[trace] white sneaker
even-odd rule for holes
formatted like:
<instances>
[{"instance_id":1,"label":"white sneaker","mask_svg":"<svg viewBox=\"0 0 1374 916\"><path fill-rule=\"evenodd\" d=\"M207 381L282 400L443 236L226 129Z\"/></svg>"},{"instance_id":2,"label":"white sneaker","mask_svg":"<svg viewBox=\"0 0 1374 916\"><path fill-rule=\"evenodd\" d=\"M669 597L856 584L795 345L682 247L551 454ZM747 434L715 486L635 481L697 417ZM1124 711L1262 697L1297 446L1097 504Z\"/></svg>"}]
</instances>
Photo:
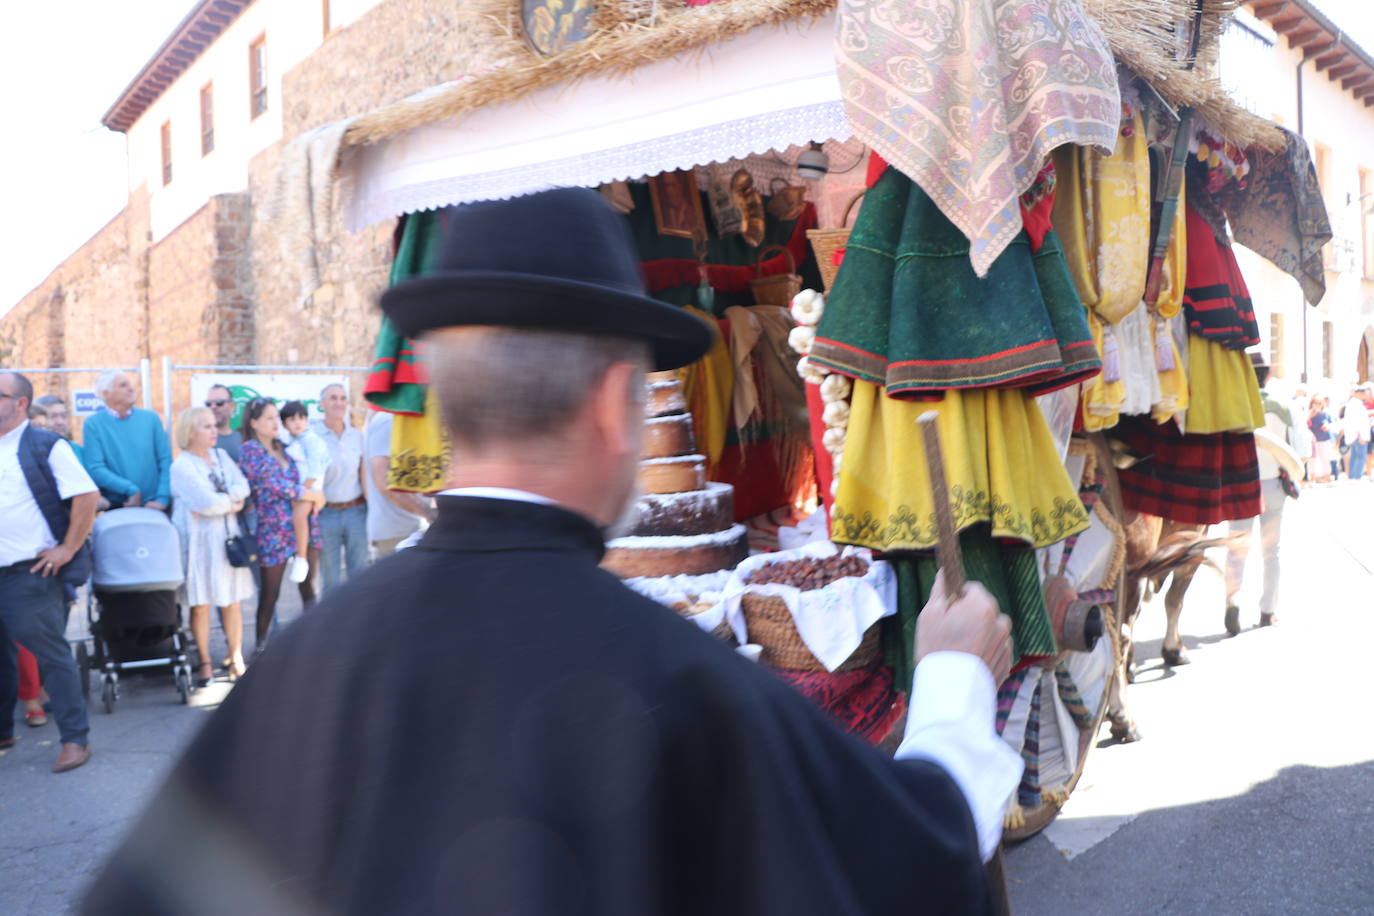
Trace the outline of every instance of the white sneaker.
<instances>
[{"instance_id":1,"label":"white sneaker","mask_svg":"<svg viewBox=\"0 0 1374 916\"><path fill-rule=\"evenodd\" d=\"M289 563L288 574L291 581L298 584L304 582L308 578L310 569L308 561L304 558L297 556L292 556Z\"/></svg>"}]
</instances>

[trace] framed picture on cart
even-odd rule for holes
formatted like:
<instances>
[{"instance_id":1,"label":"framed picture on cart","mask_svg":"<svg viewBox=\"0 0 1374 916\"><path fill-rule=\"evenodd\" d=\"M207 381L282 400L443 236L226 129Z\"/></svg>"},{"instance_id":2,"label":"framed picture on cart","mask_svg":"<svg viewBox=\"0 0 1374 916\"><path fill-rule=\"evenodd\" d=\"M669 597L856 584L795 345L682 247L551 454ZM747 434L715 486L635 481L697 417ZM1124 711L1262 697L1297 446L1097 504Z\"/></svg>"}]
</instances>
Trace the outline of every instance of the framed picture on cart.
<instances>
[{"instance_id":1,"label":"framed picture on cart","mask_svg":"<svg viewBox=\"0 0 1374 916\"><path fill-rule=\"evenodd\" d=\"M706 235L704 213L694 171L689 170L660 173L649 180L649 187L657 232L661 235L692 239Z\"/></svg>"}]
</instances>

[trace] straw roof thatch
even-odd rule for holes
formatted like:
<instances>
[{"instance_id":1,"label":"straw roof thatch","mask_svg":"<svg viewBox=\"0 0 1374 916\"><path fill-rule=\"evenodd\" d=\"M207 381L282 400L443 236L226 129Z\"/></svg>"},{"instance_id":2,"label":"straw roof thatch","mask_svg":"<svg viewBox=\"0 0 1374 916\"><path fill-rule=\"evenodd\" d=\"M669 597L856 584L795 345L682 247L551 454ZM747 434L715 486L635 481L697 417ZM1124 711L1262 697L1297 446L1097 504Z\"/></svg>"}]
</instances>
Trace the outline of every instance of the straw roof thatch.
<instances>
[{"instance_id":1,"label":"straw roof thatch","mask_svg":"<svg viewBox=\"0 0 1374 916\"><path fill-rule=\"evenodd\" d=\"M600 0L592 36L556 55L540 58L525 45L516 26L520 4L514 0L471 0L485 5L484 18L492 31L489 46L507 63L420 99L404 101L356 119L343 135L344 146L368 144L416 127L460 116L489 105L514 100L546 87L590 77L624 75L646 65L704 49L743 35L755 28L824 16L836 7L837 0L729 0L702 7L687 7L679 0ZM1145 79L1174 107L1192 106L1203 123L1240 145L1281 150L1284 139L1275 126L1232 103L1216 79L1208 75L1216 59L1217 37L1240 0L1201 0L1201 24L1197 58L1181 62L1176 55L1178 24L1192 20L1198 0L1084 0L1085 11L1101 26L1117 59Z\"/></svg>"}]
</instances>

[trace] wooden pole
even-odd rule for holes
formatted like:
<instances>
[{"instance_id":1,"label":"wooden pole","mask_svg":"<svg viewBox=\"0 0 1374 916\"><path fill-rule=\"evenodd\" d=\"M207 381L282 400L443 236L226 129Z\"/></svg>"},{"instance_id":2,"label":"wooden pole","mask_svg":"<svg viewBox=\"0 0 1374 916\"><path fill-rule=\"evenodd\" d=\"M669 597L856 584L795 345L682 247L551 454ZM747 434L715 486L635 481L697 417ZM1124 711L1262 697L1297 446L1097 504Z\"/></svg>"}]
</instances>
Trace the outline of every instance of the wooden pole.
<instances>
[{"instance_id":1,"label":"wooden pole","mask_svg":"<svg viewBox=\"0 0 1374 916\"><path fill-rule=\"evenodd\" d=\"M947 598L952 601L962 594L965 582L961 551L949 499L936 411L927 411L918 418L918 424L922 437L933 501L937 531L936 550ZM1002 848L1000 845L986 866L992 894L993 912L999 916L1010 916L1011 910Z\"/></svg>"},{"instance_id":2,"label":"wooden pole","mask_svg":"<svg viewBox=\"0 0 1374 916\"><path fill-rule=\"evenodd\" d=\"M944 576L946 595L951 601L962 594L965 581L960 546L949 501L939 430L937 424L939 414L932 410L922 414L917 421L922 436L933 501L937 532L936 548L938 564Z\"/></svg>"}]
</instances>

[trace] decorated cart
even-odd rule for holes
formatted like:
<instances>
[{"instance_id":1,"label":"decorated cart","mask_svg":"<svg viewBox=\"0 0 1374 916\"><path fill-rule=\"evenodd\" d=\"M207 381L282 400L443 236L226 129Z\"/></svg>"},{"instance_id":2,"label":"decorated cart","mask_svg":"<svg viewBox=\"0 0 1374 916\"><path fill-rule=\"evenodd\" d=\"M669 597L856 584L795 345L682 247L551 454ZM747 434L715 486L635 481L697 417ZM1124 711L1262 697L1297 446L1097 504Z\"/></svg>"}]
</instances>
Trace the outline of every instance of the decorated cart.
<instances>
[{"instance_id":1,"label":"decorated cart","mask_svg":"<svg viewBox=\"0 0 1374 916\"><path fill-rule=\"evenodd\" d=\"M1120 736L1130 733L1120 694L1126 519L1137 510L1171 515L1186 476L1193 522L1255 515L1254 443L1258 398L1245 348L1258 342L1224 226L1254 226L1253 186L1302 188L1305 160L1289 134L1236 108L1207 74L1230 3L1223 0L957 0L895 5L852 0L580 0L574 3L490 0L483 9L490 66L393 106L331 127L343 209L354 228L401 216L392 280L424 272L432 261L448 207L564 186L597 187L626 218L652 295L698 312L719 334L703 362L650 380L639 527L608 546L607 567L786 678L851 730L877 745L899 733L912 671L915 618L935 587L936 547L959 547L963 575L986 584L1013 619L1016 667L999 692L998 728L1027 764L1007 817L1009 836L1026 836L1050 822L1073 788L1110 705ZM392 486L421 491L439 489L446 457L418 347L383 324L368 398L395 414ZM925 415L942 442L938 470L923 450L917 421Z\"/></svg>"}]
</instances>

